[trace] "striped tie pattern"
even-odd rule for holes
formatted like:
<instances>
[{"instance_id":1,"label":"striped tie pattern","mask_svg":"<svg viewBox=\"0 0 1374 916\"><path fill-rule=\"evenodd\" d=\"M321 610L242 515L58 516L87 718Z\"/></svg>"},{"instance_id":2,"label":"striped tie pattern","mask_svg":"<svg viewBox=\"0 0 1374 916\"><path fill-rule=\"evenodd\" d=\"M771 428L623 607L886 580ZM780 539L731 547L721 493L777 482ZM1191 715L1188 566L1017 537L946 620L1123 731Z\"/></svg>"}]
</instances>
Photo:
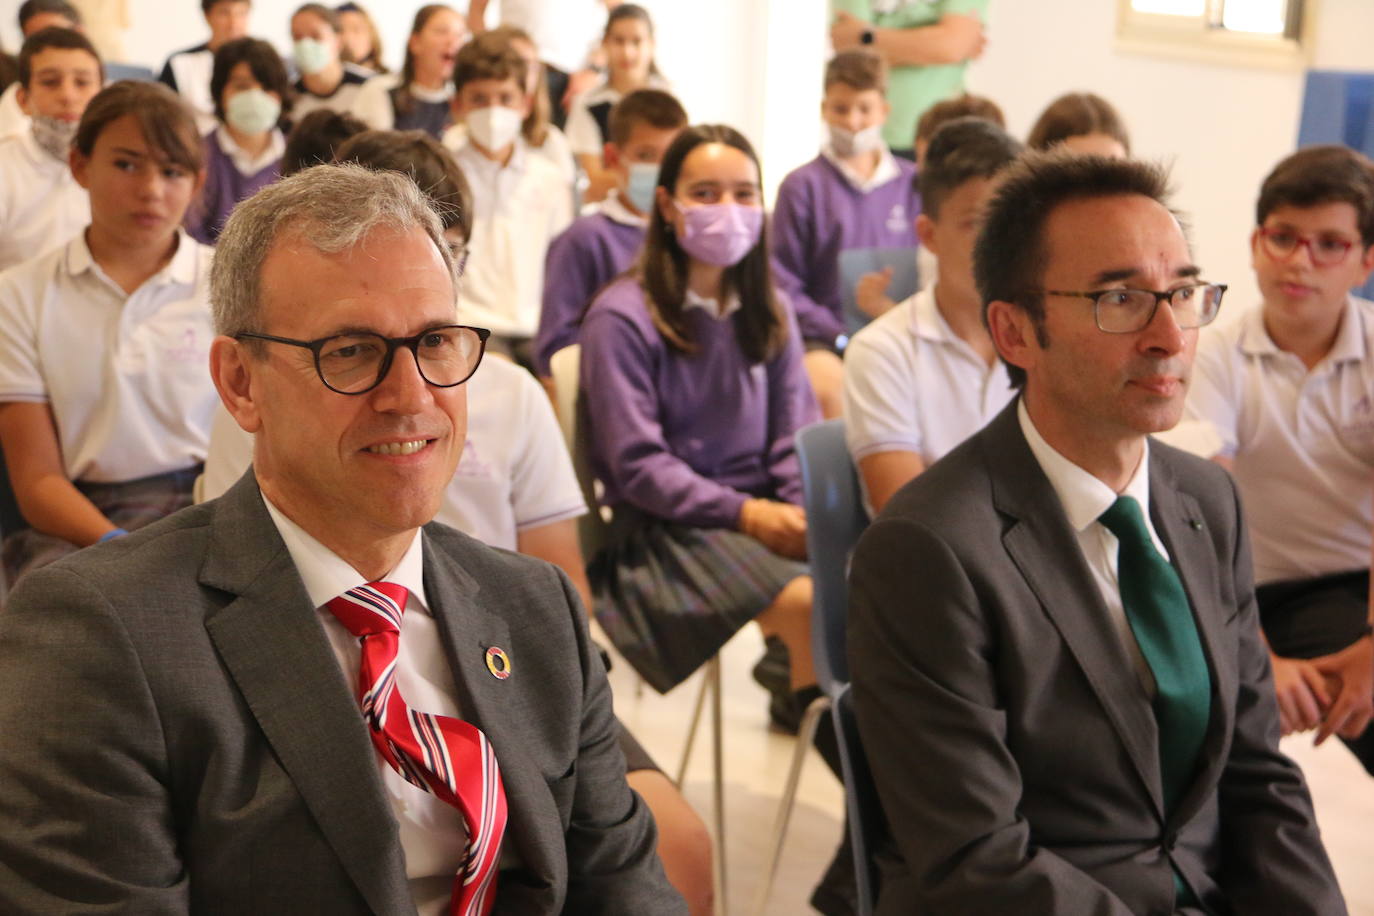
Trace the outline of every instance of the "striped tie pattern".
<instances>
[{"instance_id":1,"label":"striped tie pattern","mask_svg":"<svg viewBox=\"0 0 1374 916\"><path fill-rule=\"evenodd\" d=\"M404 587L390 582L376 582L356 587L328 603L328 608L361 643L359 700L374 746L391 767L407 781L457 808L464 818L468 839L464 859L455 878L451 907L453 916L487 916L494 903L498 859L507 818L507 804L495 755L483 732L469 723L451 717L420 712L409 708L395 684L401 620L409 591Z\"/></svg>"}]
</instances>

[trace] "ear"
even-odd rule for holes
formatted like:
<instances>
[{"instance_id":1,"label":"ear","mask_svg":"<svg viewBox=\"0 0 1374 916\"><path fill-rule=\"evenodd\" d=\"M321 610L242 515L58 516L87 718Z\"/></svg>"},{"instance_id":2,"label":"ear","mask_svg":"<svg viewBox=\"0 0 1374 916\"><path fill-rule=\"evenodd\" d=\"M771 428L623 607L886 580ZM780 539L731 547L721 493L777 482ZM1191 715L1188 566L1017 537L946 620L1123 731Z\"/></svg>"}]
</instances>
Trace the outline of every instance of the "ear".
<instances>
[{"instance_id":1,"label":"ear","mask_svg":"<svg viewBox=\"0 0 1374 916\"><path fill-rule=\"evenodd\" d=\"M69 151L68 157L69 167L78 185L84 189L89 190L88 168L90 159L80 152L73 146Z\"/></svg>"},{"instance_id":2,"label":"ear","mask_svg":"<svg viewBox=\"0 0 1374 916\"><path fill-rule=\"evenodd\" d=\"M914 223L915 231L921 246L938 256L939 252L935 237L935 222L923 212L918 215Z\"/></svg>"},{"instance_id":3,"label":"ear","mask_svg":"<svg viewBox=\"0 0 1374 916\"><path fill-rule=\"evenodd\" d=\"M225 336L217 336L211 344L209 368L212 380L224 406L243 430L255 434L261 427L261 418L258 405L254 398L252 380L253 370L257 364L251 355L246 352L247 344Z\"/></svg>"},{"instance_id":4,"label":"ear","mask_svg":"<svg viewBox=\"0 0 1374 916\"><path fill-rule=\"evenodd\" d=\"M33 113L28 109L29 98L29 93L23 85L19 85L16 90L16 100L24 114L29 115Z\"/></svg>"},{"instance_id":5,"label":"ear","mask_svg":"<svg viewBox=\"0 0 1374 916\"><path fill-rule=\"evenodd\" d=\"M1034 365L1040 351L1039 343L1029 316L1024 310L1015 304L999 300L995 300L987 305L987 322L990 335L998 354L1007 362L1028 372Z\"/></svg>"},{"instance_id":6,"label":"ear","mask_svg":"<svg viewBox=\"0 0 1374 916\"><path fill-rule=\"evenodd\" d=\"M619 148L614 144L610 142L603 143L603 162L607 170L615 170L621 165L621 158Z\"/></svg>"},{"instance_id":7,"label":"ear","mask_svg":"<svg viewBox=\"0 0 1374 916\"><path fill-rule=\"evenodd\" d=\"M1361 272L1359 282L1355 285L1362 286L1367 282L1371 272L1374 268L1374 245L1370 245L1365 247L1361 257Z\"/></svg>"},{"instance_id":8,"label":"ear","mask_svg":"<svg viewBox=\"0 0 1374 916\"><path fill-rule=\"evenodd\" d=\"M1252 232L1250 236L1251 263L1252 269L1257 269L1259 260L1261 253L1260 246L1262 243L1261 229L1257 226Z\"/></svg>"},{"instance_id":9,"label":"ear","mask_svg":"<svg viewBox=\"0 0 1374 916\"><path fill-rule=\"evenodd\" d=\"M885 123L890 115L891 109L891 102L884 96L882 104L882 118L880 123Z\"/></svg>"}]
</instances>

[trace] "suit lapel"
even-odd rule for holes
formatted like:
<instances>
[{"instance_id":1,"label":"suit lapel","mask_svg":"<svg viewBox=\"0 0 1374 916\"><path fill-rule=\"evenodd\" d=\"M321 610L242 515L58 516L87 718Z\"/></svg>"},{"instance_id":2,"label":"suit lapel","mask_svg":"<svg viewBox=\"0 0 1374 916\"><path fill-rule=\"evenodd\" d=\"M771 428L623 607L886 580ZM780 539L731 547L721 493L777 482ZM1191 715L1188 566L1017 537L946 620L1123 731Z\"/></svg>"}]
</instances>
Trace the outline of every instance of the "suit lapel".
<instances>
[{"instance_id":1,"label":"suit lapel","mask_svg":"<svg viewBox=\"0 0 1374 916\"><path fill-rule=\"evenodd\" d=\"M1135 668L1120 639L1059 500L1021 432L1014 402L986 429L984 457L992 480L994 505L1013 520L1003 536L1006 549L1080 667L1119 736L1161 818L1163 809L1156 723L1145 692L1135 677L1121 677Z\"/></svg>"},{"instance_id":2,"label":"suit lapel","mask_svg":"<svg viewBox=\"0 0 1374 916\"><path fill-rule=\"evenodd\" d=\"M372 747L358 709L290 556L270 519L250 472L217 503L212 529L211 548L201 572L200 583L238 596L208 617L205 626L224 663L271 748L368 905L375 912L414 912L396 825L385 796Z\"/></svg>"},{"instance_id":3,"label":"suit lapel","mask_svg":"<svg viewBox=\"0 0 1374 916\"><path fill-rule=\"evenodd\" d=\"M1193 816L1219 779L1219 773L1227 756L1226 745L1233 726L1233 706L1220 698L1234 696L1237 675L1233 667L1223 661L1223 630L1226 609L1217 606L1213 584L1217 576L1215 552L1200 509L1191 496L1178 492L1165 455L1157 447L1151 454L1151 519L1179 574L1188 597L1212 678L1212 701L1209 728L1201 753L1202 761L1192 784L1176 806L1171 818L1182 823Z\"/></svg>"}]
</instances>

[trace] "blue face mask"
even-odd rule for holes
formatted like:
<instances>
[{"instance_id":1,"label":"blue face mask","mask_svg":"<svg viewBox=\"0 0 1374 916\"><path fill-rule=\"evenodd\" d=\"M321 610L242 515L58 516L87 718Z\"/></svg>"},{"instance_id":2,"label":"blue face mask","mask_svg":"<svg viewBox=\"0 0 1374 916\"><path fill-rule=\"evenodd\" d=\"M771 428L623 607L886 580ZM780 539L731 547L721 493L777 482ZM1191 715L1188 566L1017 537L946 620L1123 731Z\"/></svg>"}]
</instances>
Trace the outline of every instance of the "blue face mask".
<instances>
[{"instance_id":1,"label":"blue face mask","mask_svg":"<svg viewBox=\"0 0 1374 916\"><path fill-rule=\"evenodd\" d=\"M630 163L628 170L628 178L624 191L632 206L642 214L648 214L653 207L660 166L656 163Z\"/></svg>"}]
</instances>

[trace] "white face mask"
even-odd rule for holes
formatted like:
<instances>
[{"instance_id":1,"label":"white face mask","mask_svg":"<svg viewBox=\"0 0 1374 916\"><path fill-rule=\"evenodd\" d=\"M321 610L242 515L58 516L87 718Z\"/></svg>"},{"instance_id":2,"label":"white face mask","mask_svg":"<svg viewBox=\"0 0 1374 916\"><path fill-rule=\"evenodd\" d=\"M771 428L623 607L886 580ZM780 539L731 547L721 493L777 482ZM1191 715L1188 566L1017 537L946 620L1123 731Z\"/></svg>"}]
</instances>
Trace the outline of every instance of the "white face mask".
<instances>
[{"instance_id":1,"label":"white face mask","mask_svg":"<svg viewBox=\"0 0 1374 916\"><path fill-rule=\"evenodd\" d=\"M237 93L230 97L225 105L225 119L229 125L246 134L259 134L276 126L281 114L281 105L280 101L260 88L252 88Z\"/></svg>"},{"instance_id":2,"label":"white face mask","mask_svg":"<svg viewBox=\"0 0 1374 916\"><path fill-rule=\"evenodd\" d=\"M59 119L41 115L34 115L31 119L31 126L35 140L42 149L60 161L67 161L72 141L77 131L80 122Z\"/></svg>"},{"instance_id":3,"label":"white face mask","mask_svg":"<svg viewBox=\"0 0 1374 916\"><path fill-rule=\"evenodd\" d=\"M490 106L468 112L465 119L468 130L474 141L489 152L496 152L502 150L515 139L521 129L522 117L520 112L504 106Z\"/></svg>"},{"instance_id":4,"label":"white face mask","mask_svg":"<svg viewBox=\"0 0 1374 916\"><path fill-rule=\"evenodd\" d=\"M323 43L313 38L304 38L295 42L293 46L293 56L296 64L301 73L305 75L311 75L321 72L330 64L330 53Z\"/></svg>"},{"instance_id":5,"label":"white face mask","mask_svg":"<svg viewBox=\"0 0 1374 916\"><path fill-rule=\"evenodd\" d=\"M827 125L829 143L832 150L838 157L845 158L860 155L881 149L884 145L881 132L882 124L875 124L855 132L833 125Z\"/></svg>"}]
</instances>

